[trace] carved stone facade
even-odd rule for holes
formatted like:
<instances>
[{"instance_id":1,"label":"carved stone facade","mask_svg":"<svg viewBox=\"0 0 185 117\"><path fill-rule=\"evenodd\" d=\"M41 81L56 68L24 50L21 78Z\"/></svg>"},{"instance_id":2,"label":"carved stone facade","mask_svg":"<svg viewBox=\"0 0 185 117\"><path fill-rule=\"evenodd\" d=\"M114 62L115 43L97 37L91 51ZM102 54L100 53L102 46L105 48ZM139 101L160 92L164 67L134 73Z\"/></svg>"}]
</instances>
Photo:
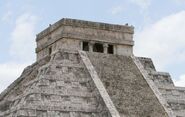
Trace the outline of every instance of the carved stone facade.
<instances>
[{"instance_id":1,"label":"carved stone facade","mask_svg":"<svg viewBox=\"0 0 185 117\"><path fill-rule=\"evenodd\" d=\"M131 26L123 25L125 26L119 25L115 25L103 23L92 22L79 20L69 19L63 19L50 26L49 27L37 35L37 40L36 38L37 44L36 52L37 54L37 60L39 60L57 50L62 49L79 50L83 50L86 46L86 51L95 52L113 53L115 54L122 55L126 55L130 56L133 52L132 48L134 44L133 39L134 28Z\"/></svg>"},{"instance_id":2,"label":"carved stone facade","mask_svg":"<svg viewBox=\"0 0 185 117\"><path fill-rule=\"evenodd\" d=\"M36 51L37 57L37 61L32 65L27 67L19 78L10 85L5 91L0 94L0 117L185 117L185 88L175 87L169 74L156 71L151 59L147 58L137 57L133 56L133 47L134 43L133 38L134 29L132 26L124 25L118 25L85 21L70 19L62 19L38 34L36 39L37 45Z\"/></svg>"}]
</instances>

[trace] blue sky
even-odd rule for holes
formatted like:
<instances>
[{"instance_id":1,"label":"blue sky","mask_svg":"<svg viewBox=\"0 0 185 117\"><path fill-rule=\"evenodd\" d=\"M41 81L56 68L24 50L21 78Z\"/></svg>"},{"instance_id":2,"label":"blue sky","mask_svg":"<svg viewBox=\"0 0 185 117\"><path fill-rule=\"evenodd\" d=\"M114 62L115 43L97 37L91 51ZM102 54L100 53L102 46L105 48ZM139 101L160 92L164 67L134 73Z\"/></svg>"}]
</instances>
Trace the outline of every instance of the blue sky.
<instances>
[{"instance_id":1,"label":"blue sky","mask_svg":"<svg viewBox=\"0 0 185 117\"><path fill-rule=\"evenodd\" d=\"M70 18L87 20L119 24L129 23L135 27L135 33L134 38L135 42L134 53L137 56L144 56L152 58L156 66L157 70L170 72L177 86L185 86L185 0L75 0L26 0L0 0L0 71L0 92L18 77L26 66L32 64L35 60L34 47L35 49L35 35L44 29L50 24L52 24L62 18Z\"/></svg>"}]
</instances>

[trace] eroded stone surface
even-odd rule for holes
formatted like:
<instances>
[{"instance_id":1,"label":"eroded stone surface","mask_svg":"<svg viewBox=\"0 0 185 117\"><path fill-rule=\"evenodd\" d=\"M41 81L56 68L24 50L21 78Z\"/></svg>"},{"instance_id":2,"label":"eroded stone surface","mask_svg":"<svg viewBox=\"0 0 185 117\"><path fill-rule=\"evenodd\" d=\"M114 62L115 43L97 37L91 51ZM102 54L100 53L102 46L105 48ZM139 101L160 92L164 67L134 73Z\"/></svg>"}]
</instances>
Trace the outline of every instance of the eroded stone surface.
<instances>
[{"instance_id":1,"label":"eroded stone surface","mask_svg":"<svg viewBox=\"0 0 185 117\"><path fill-rule=\"evenodd\" d=\"M36 52L37 56L37 60L33 65L26 67L21 76L10 85L5 91L0 94L0 117L175 117L185 117L185 88L175 87L173 82L169 73L160 72L156 71L155 66L150 58L136 57L133 54L133 47L134 43L133 38L134 29L133 26L123 25L119 25L71 19L64 18L57 22L38 34L36 39L37 45ZM87 51L88 56L80 56L78 52L83 50Z\"/></svg>"},{"instance_id":2,"label":"eroded stone surface","mask_svg":"<svg viewBox=\"0 0 185 117\"><path fill-rule=\"evenodd\" d=\"M152 62L149 63L146 57L146 59L139 58L141 62L145 68L145 69L148 73L150 77L149 77L155 84L158 88L163 97L167 102L170 107L175 115L175 116L180 117L185 117L185 88L181 87L175 87L174 83L173 82L169 73L161 72L159 72L153 69L152 71L150 66L154 66Z\"/></svg>"},{"instance_id":3,"label":"eroded stone surface","mask_svg":"<svg viewBox=\"0 0 185 117\"><path fill-rule=\"evenodd\" d=\"M89 74L81 60L78 53L72 53L62 51L64 52L59 52L53 55L52 60L46 64L36 69L39 71L39 72L35 78L36 79L32 79L25 84L26 85L22 93L17 95L11 94L5 99L10 100L2 104L0 112L2 117L5 116L10 116L14 115L19 116L28 116L33 117L31 116L54 117L64 117L62 116L71 117L98 117L109 116L109 113L106 108L104 103L101 98L101 97L94 84ZM24 79L30 79L30 76Z\"/></svg>"},{"instance_id":4,"label":"eroded stone surface","mask_svg":"<svg viewBox=\"0 0 185 117\"><path fill-rule=\"evenodd\" d=\"M123 56L118 56L103 54L88 53L90 59L95 67L98 74L105 86L113 102L120 113L125 115L129 117L149 117L147 116L154 117L163 117L167 116L167 115L161 104L158 101L155 95L141 74L139 70L138 70L131 57Z\"/></svg>"}]
</instances>

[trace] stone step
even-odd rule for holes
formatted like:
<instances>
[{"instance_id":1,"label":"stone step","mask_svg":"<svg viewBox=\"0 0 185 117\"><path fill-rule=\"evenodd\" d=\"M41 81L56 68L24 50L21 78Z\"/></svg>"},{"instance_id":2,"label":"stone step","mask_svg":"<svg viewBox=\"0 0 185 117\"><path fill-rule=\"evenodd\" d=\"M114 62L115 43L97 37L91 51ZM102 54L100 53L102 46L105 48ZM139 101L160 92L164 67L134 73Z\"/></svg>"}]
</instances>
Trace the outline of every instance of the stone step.
<instances>
[{"instance_id":1,"label":"stone step","mask_svg":"<svg viewBox=\"0 0 185 117\"><path fill-rule=\"evenodd\" d=\"M151 59L152 58L139 57L137 57L143 66L145 70L146 69L148 71L156 71L155 67Z\"/></svg>"},{"instance_id":2,"label":"stone step","mask_svg":"<svg viewBox=\"0 0 185 117\"><path fill-rule=\"evenodd\" d=\"M149 73L149 74L154 82L158 87L163 86L172 86L170 87L174 86L174 84L169 73L163 72L152 71L152 72Z\"/></svg>"},{"instance_id":3,"label":"stone step","mask_svg":"<svg viewBox=\"0 0 185 117\"><path fill-rule=\"evenodd\" d=\"M49 94L53 95L51 94L55 95L68 96L74 96L89 97L93 97L94 94L93 93L86 90L72 89L74 90L70 89L62 88L59 89L53 88L54 89L50 88L44 88L44 87L41 89L34 89L28 93L30 94L34 94L34 93L38 94L42 93L40 94L46 94L51 95Z\"/></svg>"},{"instance_id":4,"label":"stone step","mask_svg":"<svg viewBox=\"0 0 185 117\"><path fill-rule=\"evenodd\" d=\"M180 106L184 106L184 110L185 108L185 99L177 99L173 98L172 100L172 98L170 99L168 98L166 99L168 103L173 104L179 105Z\"/></svg>"},{"instance_id":5,"label":"stone step","mask_svg":"<svg viewBox=\"0 0 185 117\"><path fill-rule=\"evenodd\" d=\"M70 81L70 82L79 82L79 83L86 83L92 80L90 78L73 78L73 77L69 77L67 76L67 77L66 76L61 76L61 77L53 77L52 79L51 77L45 78L46 80L49 80L49 81L55 80L57 82L57 81L69 82ZM62 78L61 78L62 77Z\"/></svg>"},{"instance_id":6,"label":"stone step","mask_svg":"<svg viewBox=\"0 0 185 117\"><path fill-rule=\"evenodd\" d=\"M89 90L88 86L89 86L88 82L78 82L64 81L53 81L52 79L52 83L50 80L42 80L38 82L37 85L39 88L51 88L62 89L66 90L64 89L73 90L77 90L77 91L81 90L85 91L89 91L88 88Z\"/></svg>"},{"instance_id":7,"label":"stone step","mask_svg":"<svg viewBox=\"0 0 185 117\"><path fill-rule=\"evenodd\" d=\"M77 63L82 63L82 62L78 53L68 52L57 52L54 56L53 61L54 61L58 63L60 63L62 59L63 61L67 60L65 61L71 61L71 62L76 64Z\"/></svg>"},{"instance_id":8,"label":"stone step","mask_svg":"<svg viewBox=\"0 0 185 117\"><path fill-rule=\"evenodd\" d=\"M94 104L96 103L96 99L95 97L91 97L75 96L66 96L56 95L40 94L31 94L27 96L26 96L25 100L28 102L33 101L42 101L47 102L48 100L48 102L52 101L50 102L54 101L57 102L55 101L60 102L65 102L65 101L74 103L81 102L79 103L83 102L85 103L94 102Z\"/></svg>"},{"instance_id":9,"label":"stone step","mask_svg":"<svg viewBox=\"0 0 185 117\"><path fill-rule=\"evenodd\" d=\"M86 70L87 69L73 69L73 71L69 71L65 73L61 73L60 71L58 72L54 75L47 75L39 76L42 78L47 78L62 79L68 79L72 80L77 79L89 78L90 80L90 77Z\"/></svg>"},{"instance_id":10,"label":"stone step","mask_svg":"<svg viewBox=\"0 0 185 117\"><path fill-rule=\"evenodd\" d=\"M82 79L85 75L85 77L89 77L89 73L87 71L85 67L70 67L66 66L68 67L63 67L59 69L51 69L49 68L44 71L40 72L40 75L38 76L46 77L44 76L51 75L49 76L61 75L59 76L65 75L65 76L69 74L74 74L74 76L78 77L76 78L81 78L82 76Z\"/></svg>"},{"instance_id":11,"label":"stone step","mask_svg":"<svg viewBox=\"0 0 185 117\"><path fill-rule=\"evenodd\" d=\"M86 107L91 106L95 105L93 106L98 106L98 104L95 98L85 98L75 97L71 97L63 96L65 97L60 97L60 101L58 98L58 100L54 100L50 97L47 94L47 97L41 96L43 97L41 101L39 100L27 100L26 98L24 104L27 105L43 105L56 106L71 105L72 107L75 106L79 106Z\"/></svg>"},{"instance_id":12,"label":"stone step","mask_svg":"<svg viewBox=\"0 0 185 117\"><path fill-rule=\"evenodd\" d=\"M167 94L169 95L164 94L162 95L165 99L170 100L178 100L185 99L185 97L180 95L173 95Z\"/></svg>"},{"instance_id":13,"label":"stone step","mask_svg":"<svg viewBox=\"0 0 185 117\"><path fill-rule=\"evenodd\" d=\"M16 112L18 113L14 114L16 113L10 113L5 116L8 117L12 117L16 115L17 117L29 117L27 116L32 117L99 117L100 114L95 112L77 112L69 111L71 112L57 111L58 110L54 111L38 110L24 109L26 110L20 110ZM0 116L0 117L4 117L2 116Z\"/></svg>"},{"instance_id":14,"label":"stone step","mask_svg":"<svg viewBox=\"0 0 185 117\"><path fill-rule=\"evenodd\" d=\"M185 117L185 110L173 110L175 116L178 117Z\"/></svg>"},{"instance_id":15,"label":"stone step","mask_svg":"<svg viewBox=\"0 0 185 117\"><path fill-rule=\"evenodd\" d=\"M168 97L173 97L171 98L175 97L173 98L179 98L177 99L181 98L179 99L184 98L185 100L185 90L184 89L180 89L175 87L166 87L162 86L164 87L159 87L159 90L163 96L163 97L167 98Z\"/></svg>"},{"instance_id":16,"label":"stone step","mask_svg":"<svg viewBox=\"0 0 185 117\"><path fill-rule=\"evenodd\" d=\"M59 103L61 104L52 105L54 104L48 105L44 105L36 104L38 105L34 104L34 105L32 104L28 105L28 104L24 106L21 107L21 109L25 109L38 110L42 110L45 111L43 110L47 111L45 110L53 111L57 111L55 110L60 111L69 112L73 111L71 112L96 112L94 113L101 111L97 106L98 105L93 105L79 104L63 103Z\"/></svg>"}]
</instances>

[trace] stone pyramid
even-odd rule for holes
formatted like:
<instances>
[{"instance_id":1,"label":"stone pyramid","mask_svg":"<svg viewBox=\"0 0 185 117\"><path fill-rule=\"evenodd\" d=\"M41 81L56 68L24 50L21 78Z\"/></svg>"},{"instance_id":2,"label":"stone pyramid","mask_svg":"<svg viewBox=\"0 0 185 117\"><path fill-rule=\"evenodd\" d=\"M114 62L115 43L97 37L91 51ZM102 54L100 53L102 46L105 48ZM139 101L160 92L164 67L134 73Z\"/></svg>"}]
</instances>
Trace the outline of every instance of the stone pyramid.
<instances>
[{"instance_id":1,"label":"stone pyramid","mask_svg":"<svg viewBox=\"0 0 185 117\"><path fill-rule=\"evenodd\" d=\"M37 46L36 50L37 56L37 61L33 64L25 69L20 77L9 86L0 96L0 117L176 117L185 117L185 108L184 95L185 89L181 88L175 87L168 73L159 72L155 70L152 60L148 58L136 57L134 56L132 51L133 43L132 36L134 27L125 25L117 25L70 19L62 19L49 27L37 35Z\"/></svg>"}]
</instances>

